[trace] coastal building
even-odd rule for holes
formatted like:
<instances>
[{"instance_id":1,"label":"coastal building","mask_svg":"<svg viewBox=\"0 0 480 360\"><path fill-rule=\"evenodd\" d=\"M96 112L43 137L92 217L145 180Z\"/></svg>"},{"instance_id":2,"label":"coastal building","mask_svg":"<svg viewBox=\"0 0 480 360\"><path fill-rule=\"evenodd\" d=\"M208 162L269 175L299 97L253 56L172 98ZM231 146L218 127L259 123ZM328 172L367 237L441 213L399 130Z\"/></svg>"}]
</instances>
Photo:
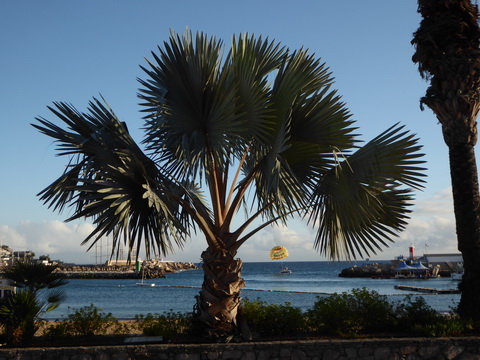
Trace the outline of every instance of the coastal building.
<instances>
[{"instance_id":1,"label":"coastal building","mask_svg":"<svg viewBox=\"0 0 480 360\"><path fill-rule=\"evenodd\" d=\"M13 250L6 245L2 245L0 248L0 257L1 265L7 265L12 262L11 261L13 255Z\"/></svg>"},{"instance_id":2,"label":"coastal building","mask_svg":"<svg viewBox=\"0 0 480 360\"><path fill-rule=\"evenodd\" d=\"M29 250L25 251L14 251L13 254L12 258L16 260L23 261L27 260L31 260L35 258L35 253Z\"/></svg>"},{"instance_id":3,"label":"coastal building","mask_svg":"<svg viewBox=\"0 0 480 360\"><path fill-rule=\"evenodd\" d=\"M440 270L448 270L453 272L456 271L463 266L463 256L459 253L446 253L442 254L438 253L436 254L424 254L421 259L426 265L431 267L439 265Z\"/></svg>"}]
</instances>

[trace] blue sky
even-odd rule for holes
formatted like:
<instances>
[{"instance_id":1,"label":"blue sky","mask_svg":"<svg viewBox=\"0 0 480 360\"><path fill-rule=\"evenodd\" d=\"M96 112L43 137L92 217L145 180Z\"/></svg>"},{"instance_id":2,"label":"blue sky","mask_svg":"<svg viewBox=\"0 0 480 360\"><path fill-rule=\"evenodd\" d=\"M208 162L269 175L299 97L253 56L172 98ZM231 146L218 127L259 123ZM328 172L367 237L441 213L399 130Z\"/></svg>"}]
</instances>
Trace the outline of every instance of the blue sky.
<instances>
[{"instance_id":1,"label":"blue sky","mask_svg":"<svg viewBox=\"0 0 480 360\"><path fill-rule=\"evenodd\" d=\"M415 0L389 0L301 1L294 3L282 0L250 1L161 1L145 0L23 1L0 1L0 167L1 175L0 198L0 242L19 250L30 250L66 261L81 263L98 262L106 249L89 252L79 244L92 228L89 222L71 224L62 222L70 213L54 213L41 203L36 195L62 173L67 160L55 157L54 144L30 125L38 115L53 120L47 108L54 101L69 102L82 111L93 97L104 96L121 120L126 121L136 140L142 140L142 122L136 95L139 85L136 79L144 76L138 65L145 65L145 58L168 38L170 29L183 33L186 27L195 32L202 31L224 40L227 48L233 34L246 32L269 37L292 49L304 46L327 63L335 78L335 85L354 117L366 142L398 121L417 134L426 154L428 179L426 189L417 195L416 205L409 226L389 249L371 258L386 259L406 252L410 243L414 243L419 253L428 246L427 252L456 252L456 248L447 149L443 141L439 124L430 110L420 111L419 100L427 87L411 60L414 49L409 43L420 21ZM245 244L238 255L245 261L267 261L269 248L279 243L290 248L290 260L325 260L312 250L313 230L303 224L295 222L288 228L269 228ZM187 243L185 249L168 257L176 260L197 261L206 244L200 236Z\"/></svg>"}]
</instances>

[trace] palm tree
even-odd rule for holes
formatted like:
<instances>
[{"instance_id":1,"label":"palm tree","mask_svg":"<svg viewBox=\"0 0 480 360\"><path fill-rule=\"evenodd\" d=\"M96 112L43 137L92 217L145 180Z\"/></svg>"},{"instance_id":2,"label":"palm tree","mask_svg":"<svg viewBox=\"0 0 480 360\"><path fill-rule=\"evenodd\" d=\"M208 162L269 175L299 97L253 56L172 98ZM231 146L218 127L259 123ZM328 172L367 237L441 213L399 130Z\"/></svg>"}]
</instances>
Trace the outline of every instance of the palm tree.
<instances>
[{"instance_id":1,"label":"palm tree","mask_svg":"<svg viewBox=\"0 0 480 360\"><path fill-rule=\"evenodd\" d=\"M3 267L3 277L12 281L17 288L24 289L33 294L37 294L43 290L54 289L67 284L64 274L56 271L59 265L52 264L48 265L30 260L28 261L17 261L12 265Z\"/></svg>"},{"instance_id":2,"label":"palm tree","mask_svg":"<svg viewBox=\"0 0 480 360\"><path fill-rule=\"evenodd\" d=\"M26 291L23 291L11 294L5 297L0 299L0 324L2 325L4 334L6 338L6 342L11 345L30 343L39 327L38 319L42 311L42 304L38 302L35 295Z\"/></svg>"},{"instance_id":3,"label":"palm tree","mask_svg":"<svg viewBox=\"0 0 480 360\"><path fill-rule=\"evenodd\" d=\"M29 260L27 261L17 261L12 265L3 267L2 272L4 277L12 281L17 288L16 292L9 295L4 298L0 299L0 322L4 327L7 339L11 343L16 343L27 342L31 340L38 329L38 320L42 313L48 312L56 309L65 298L65 293L58 287L68 284L63 274L55 271L58 265L46 265Z\"/></svg>"},{"instance_id":4,"label":"palm tree","mask_svg":"<svg viewBox=\"0 0 480 360\"><path fill-rule=\"evenodd\" d=\"M163 255L171 252L175 245L181 247L194 232L201 231L208 246L202 254L204 280L194 313L208 335L228 337L238 329L237 317L243 280L241 276L242 262L235 257L240 246L267 225L285 223L296 214L319 227L313 247L331 258L352 258L380 250L406 223L412 198L412 189L422 187L421 161L417 139L397 124L360 148L350 114L332 86L333 81L327 67L303 49L292 52L273 41L246 35L234 37L228 54L223 58L223 43L202 33L187 32L182 36L173 33L143 69L148 79L141 80L140 99L145 113L146 155L133 141L126 126L103 101L93 99L86 114L65 103L57 102L49 109L69 127L64 129L43 118L37 118L36 129L58 141L60 154L69 156L71 160L64 174L40 193L42 200L57 211L72 205L74 214L68 220L92 217L97 228L83 241L91 246L102 236L112 234L115 249L122 242L138 251L143 243L147 254ZM234 229L234 220L243 207L246 217Z\"/></svg>"},{"instance_id":5,"label":"palm tree","mask_svg":"<svg viewBox=\"0 0 480 360\"><path fill-rule=\"evenodd\" d=\"M474 147L477 141L477 118L480 101L480 55L479 51L480 39L480 29L478 23L478 7L469 0L447 0L437 1L419 0L419 11L422 15L423 19L412 41L416 48L413 60L418 66L421 76L430 81L430 85L420 103L432 109L441 124L444 140L448 147L458 245L463 257L464 265L464 274L461 286L462 294L458 309L460 316L480 320L480 309L477 304L480 296L480 202L476 161Z\"/></svg>"}]
</instances>

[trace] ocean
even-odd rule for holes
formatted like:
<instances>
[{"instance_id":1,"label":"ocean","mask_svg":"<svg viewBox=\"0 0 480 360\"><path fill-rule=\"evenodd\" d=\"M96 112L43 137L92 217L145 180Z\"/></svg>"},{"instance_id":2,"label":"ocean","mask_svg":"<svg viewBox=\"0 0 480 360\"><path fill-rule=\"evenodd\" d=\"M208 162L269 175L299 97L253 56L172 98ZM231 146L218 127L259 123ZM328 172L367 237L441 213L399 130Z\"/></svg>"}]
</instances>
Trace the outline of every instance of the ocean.
<instances>
[{"instance_id":1,"label":"ocean","mask_svg":"<svg viewBox=\"0 0 480 360\"><path fill-rule=\"evenodd\" d=\"M447 312L457 305L460 298L459 294L437 295L413 293L395 289L395 285L399 284L444 289L456 288L457 283L447 278L420 280L377 279L363 278L345 278L337 276L341 270L356 263L319 261L313 262L271 262L245 262L242 273L246 286L242 291L241 296L250 300L258 299L274 304L283 304L287 302L304 310L311 308L318 297L326 294L341 293L356 288L366 288L387 296L390 301L402 301L407 294L423 296L428 304L439 311ZM130 279L70 279L68 285L62 287L68 298L58 308L41 316L46 319L62 319L74 310L92 304L102 309L103 313L110 313L118 319L129 319L141 314L160 314L171 311L184 313L191 312L195 303L195 297L199 292L203 279L203 271L199 269L166 274L165 278L151 279L147 281L155 283L156 287L136 286L138 280ZM293 271L289 274L279 274L282 264Z\"/></svg>"}]
</instances>

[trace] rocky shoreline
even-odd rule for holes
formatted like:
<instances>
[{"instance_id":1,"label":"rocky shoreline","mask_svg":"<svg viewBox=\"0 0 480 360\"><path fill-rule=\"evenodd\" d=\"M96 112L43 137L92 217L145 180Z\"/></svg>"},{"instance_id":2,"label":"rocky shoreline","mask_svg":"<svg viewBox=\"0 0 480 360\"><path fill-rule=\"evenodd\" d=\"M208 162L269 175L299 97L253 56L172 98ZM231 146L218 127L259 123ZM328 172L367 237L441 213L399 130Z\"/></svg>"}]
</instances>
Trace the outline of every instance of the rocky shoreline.
<instances>
[{"instance_id":1,"label":"rocky shoreline","mask_svg":"<svg viewBox=\"0 0 480 360\"><path fill-rule=\"evenodd\" d=\"M141 262L141 270L137 271L135 263L117 265L60 265L57 271L63 273L66 278L75 279L138 279L143 278L148 279L165 277L165 273L174 273L180 271L199 269L195 264L188 262L163 261L152 259Z\"/></svg>"},{"instance_id":2,"label":"rocky shoreline","mask_svg":"<svg viewBox=\"0 0 480 360\"><path fill-rule=\"evenodd\" d=\"M394 274L393 266L391 264L381 263L371 263L365 264L359 266L355 265L343 269L338 276L341 277L369 277L380 276L378 277L387 276L393 276Z\"/></svg>"}]
</instances>

